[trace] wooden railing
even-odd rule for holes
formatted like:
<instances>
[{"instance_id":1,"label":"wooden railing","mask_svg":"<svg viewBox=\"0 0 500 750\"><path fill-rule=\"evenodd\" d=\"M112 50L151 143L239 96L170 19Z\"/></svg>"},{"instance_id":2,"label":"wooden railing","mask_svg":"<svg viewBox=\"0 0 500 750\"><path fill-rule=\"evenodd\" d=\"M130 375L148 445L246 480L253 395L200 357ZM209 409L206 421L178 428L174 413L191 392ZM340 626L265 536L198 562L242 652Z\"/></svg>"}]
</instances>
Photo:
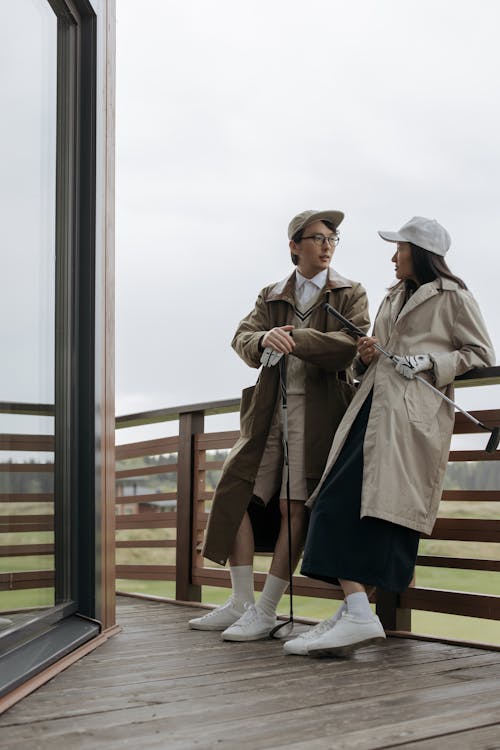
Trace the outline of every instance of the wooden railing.
<instances>
[{"instance_id":1,"label":"wooden railing","mask_svg":"<svg viewBox=\"0 0 500 750\"><path fill-rule=\"evenodd\" d=\"M163 421L179 418L179 438L170 438L169 442L137 443L119 447L117 455L122 457L144 455L147 450L158 452L177 452L177 464L170 464L169 470L178 469L177 512L165 514L165 528L177 527L175 565L162 567L142 565L118 566L117 578L143 579L147 577L176 580L176 598L184 600L201 601L201 586L231 587L228 570L208 565L201 555L201 546L214 489L206 483L207 472L221 470L223 461L210 459L209 452L227 451L237 439L239 432L204 432L204 417L209 414L238 410L239 400L215 402L121 417L117 419L117 428ZM500 621L500 598L499 594L448 590L445 586L436 588L420 587L418 582L399 597L380 590L375 594L377 610L386 628L393 631L411 631L411 612L418 610ZM500 515L497 511L480 518L439 517L430 540L495 544L500 551ZM420 552L416 565L430 568L500 572L500 554L482 555L452 555ZM464 490L443 491L442 501L457 504L490 504L493 509L500 508L500 489ZM294 591L296 595L324 598L342 598L340 589L299 576L294 576ZM468 374L455 383L457 387L482 386L500 383L500 366ZM500 450L491 455L480 449L451 451L449 462L479 462L500 460ZM455 434L468 434L482 431L458 412L455 422ZM472 412L490 428L500 424L500 409ZM135 528L146 528L151 517L159 524L158 514L134 513L129 523L137 524ZM265 578L265 573L255 573L255 588L261 590ZM485 445L489 435L484 433Z\"/></svg>"},{"instance_id":2,"label":"wooden railing","mask_svg":"<svg viewBox=\"0 0 500 750\"><path fill-rule=\"evenodd\" d=\"M116 577L122 581L172 582L177 600L201 602L202 586L230 587L229 571L206 564L200 550L213 492L213 482L207 483L208 472L219 472L222 466L220 456L213 460L213 452L226 452L239 436L237 431L205 432L205 416L239 411L239 399L233 399L117 417L117 430L177 420L179 428L176 436L117 445L116 547L118 555L139 557L140 561L118 560ZM494 551L483 555L477 547L472 554L420 551L416 565L441 570L500 572L500 488L473 490L444 490L442 501L493 508L477 518L441 516L437 521L430 540L461 542L489 545ZM0 560L8 561L8 569L0 574L0 591L53 586L53 570L16 570L15 560L28 555L52 555L52 542L40 542L36 534L53 529L53 516L49 513L32 515L10 512L19 503L28 501L33 504L52 502L52 497L46 493L4 493L0 498L10 513L0 517ZM411 632L411 613L418 610L500 621L500 584L497 593L452 590L441 584L433 588L419 586L418 582L399 597L379 590L376 594L376 606L386 629ZM0 450L51 451L53 445L51 436L23 435L4 435L0 440ZM340 589L299 576L294 576L295 595L333 599L342 597ZM457 382L457 386L500 384L500 366L469 374ZM500 450L491 455L480 449L451 451L449 462L500 461ZM52 463L4 463L0 464L0 472L52 472ZM500 425L500 408L472 413L489 427ZM455 434L467 434L481 431L461 414L456 414ZM23 531L22 541L2 545L3 533ZM157 476L170 488L155 492L140 483L150 483ZM17 405L17 413L41 413L28 405ZM265 573L255 573L256 590L262 589ZM135 495L126 495L125 484L136 482ZM121 585L122 590L134 591L134 586Z\"/></svg>"},{"instance_id":3,"label":"wooden railing","mask_svg":"<svg viewBox=\"0 0 500 750\"><path fill-rule=\"evenodd\" d=\"M19 451L31 457L29 461L11 461L0 457L0 475L4 485L0 494L0 603L0 611L13 611L17 610L1 592L28 591L21 609L37 609L39 599L30 597L29 589L51 589L54 584L54 569L38 570L39 558L47 559L47 567L53 567L49 558L54 554L53 533L54 527L53 504L53 492L15 491L7 489L10 484L14 487L16 483L14 477L30 478L34 473L52 477L54 468L53 460L43 461L37 457L41 454L52 454L54 449L54 439L52 435L20 434L0 434L0 456ZM0 414L42 416L53 416L53 407L49 405L0 403ZM31 564L33 568L25 570L16 560L29 557L37 558ZM26 504L31 509L27 513Z\"/></svg>"}]
</instances>

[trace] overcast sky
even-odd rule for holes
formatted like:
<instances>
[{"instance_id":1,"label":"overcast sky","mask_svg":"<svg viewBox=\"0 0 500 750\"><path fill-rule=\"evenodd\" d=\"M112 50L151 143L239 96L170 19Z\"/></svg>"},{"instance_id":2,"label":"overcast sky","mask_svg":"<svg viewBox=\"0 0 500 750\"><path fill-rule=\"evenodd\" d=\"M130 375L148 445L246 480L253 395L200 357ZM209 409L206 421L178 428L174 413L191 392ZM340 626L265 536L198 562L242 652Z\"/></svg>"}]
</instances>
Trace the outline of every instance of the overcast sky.
<instances>
[{"instance_id":1,"label":"overcast sky","mask_svg":"<svg viewBox=\"0 0 500 750\"><path fill-rule=\"evenodd\" d=\"M291 273L286 228L291 217L305 208L341 208L346 214L333 264L342 274L362 282L367 289L372 317L393 277L392 247L377 237L376 229L397 229L415 214L438 219L453 235L448 265L466 281L478 300L496 347L500 351L498 315L500 171L500 104L498 91L500 2L485 0L478 4L462 0L259 0L245 3L232 0L143 0L117 0L117 135L116 252L117 414L238 396L241 388L253 383L257 373L243 364L229 346L238 321L250 311L260 288Z\"/></svg>"}]
</instances>

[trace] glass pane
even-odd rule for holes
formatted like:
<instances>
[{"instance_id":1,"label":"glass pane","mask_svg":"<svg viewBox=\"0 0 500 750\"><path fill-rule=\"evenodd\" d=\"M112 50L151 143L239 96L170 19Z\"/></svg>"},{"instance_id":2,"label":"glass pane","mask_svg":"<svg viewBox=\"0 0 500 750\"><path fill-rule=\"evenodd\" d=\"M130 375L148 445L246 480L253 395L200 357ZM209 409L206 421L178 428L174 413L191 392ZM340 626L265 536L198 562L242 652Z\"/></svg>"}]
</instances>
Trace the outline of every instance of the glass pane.
<instances>
[{"instance_id":1,"label":"glass pane","mask_svg":"<svg viewBox=\"0 0 500 750\"><path fill-rule=\"evenodd\" d=\"M0 98L2 105L0 124L0 208L3 271L0 277L0 343L3 365L0 370L0 617L0 635L10 629L9 621L18 626L54 603L53 558L54 368L56 133L57 20L47 0L17 0L0 4Z\"/></svg>"}]
</instances>

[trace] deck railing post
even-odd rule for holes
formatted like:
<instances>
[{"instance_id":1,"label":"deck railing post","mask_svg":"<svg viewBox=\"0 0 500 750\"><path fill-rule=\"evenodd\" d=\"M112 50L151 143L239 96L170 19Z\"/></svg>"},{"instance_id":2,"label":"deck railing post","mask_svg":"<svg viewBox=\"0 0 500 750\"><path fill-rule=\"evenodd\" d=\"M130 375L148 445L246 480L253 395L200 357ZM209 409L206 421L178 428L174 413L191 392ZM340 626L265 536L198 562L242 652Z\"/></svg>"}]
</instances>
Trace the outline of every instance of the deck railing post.
<instances>
[{"instance_id":1,"label":"deck railing post","mask_svg":"<svg viewBox=\"0 0 500 750\"><path fill-rule=\"evenodd\" d=\"M187 601L201 601L201 586L192 584L192 554L193 546L192 531L193 527L194 483L196 479L194 475L194 434L204 432L204 411L181 413L179 417L179 440L177 486L177 519L176 542L176 599Z\"/></svg>"},{"instance_id":2,"label":"deck railing post","mask_svg":"<svg viewBox=\"0 0 500 750\"><path fill-rule=\"evenodd\" d=\"M399 594L393 592L389 592L378 588L376 596L376 612L380 619L385 630L411 632L411 609L403 609L399 607Z\"/></svg>"}]
</instances>

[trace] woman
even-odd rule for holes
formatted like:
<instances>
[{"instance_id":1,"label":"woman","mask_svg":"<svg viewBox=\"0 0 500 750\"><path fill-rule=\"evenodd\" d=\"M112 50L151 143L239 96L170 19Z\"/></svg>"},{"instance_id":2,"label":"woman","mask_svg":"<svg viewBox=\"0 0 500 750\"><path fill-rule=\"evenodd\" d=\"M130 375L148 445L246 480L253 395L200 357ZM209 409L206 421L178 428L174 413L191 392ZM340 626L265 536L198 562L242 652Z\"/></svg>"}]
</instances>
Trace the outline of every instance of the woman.
<instances>
[{"instance_id":1,"label":"woman","mask_svg":"<svg viewBox=\"0 0 500 750\"><path fill-rule=\"evenodd\" d=\"M454 409L437 394L413 377L419 372L452 399L454 378L470 369L494 364L494 351L478 307L463 281L452 274L444 259L451 242L448 232L434 220L415 216L397 232L378 232L383 239L398 245L393 257L398 282L389 289L376 317L373 336L359 339L357 365L362 382L335 435L323 477L309 501L313 507L301 572L307 576L341 585L346 599L336 615L307 633L284 644L286 653L317 655L342 653L384 638L384 629L368 603L367 587L378 586L393 593L405 590L413 576L420 534L432 532L439 505L454 421ZM389 352L399 355L396 363L382 355L373 346L377 341Z\"/></svg>"}]
</instances>

